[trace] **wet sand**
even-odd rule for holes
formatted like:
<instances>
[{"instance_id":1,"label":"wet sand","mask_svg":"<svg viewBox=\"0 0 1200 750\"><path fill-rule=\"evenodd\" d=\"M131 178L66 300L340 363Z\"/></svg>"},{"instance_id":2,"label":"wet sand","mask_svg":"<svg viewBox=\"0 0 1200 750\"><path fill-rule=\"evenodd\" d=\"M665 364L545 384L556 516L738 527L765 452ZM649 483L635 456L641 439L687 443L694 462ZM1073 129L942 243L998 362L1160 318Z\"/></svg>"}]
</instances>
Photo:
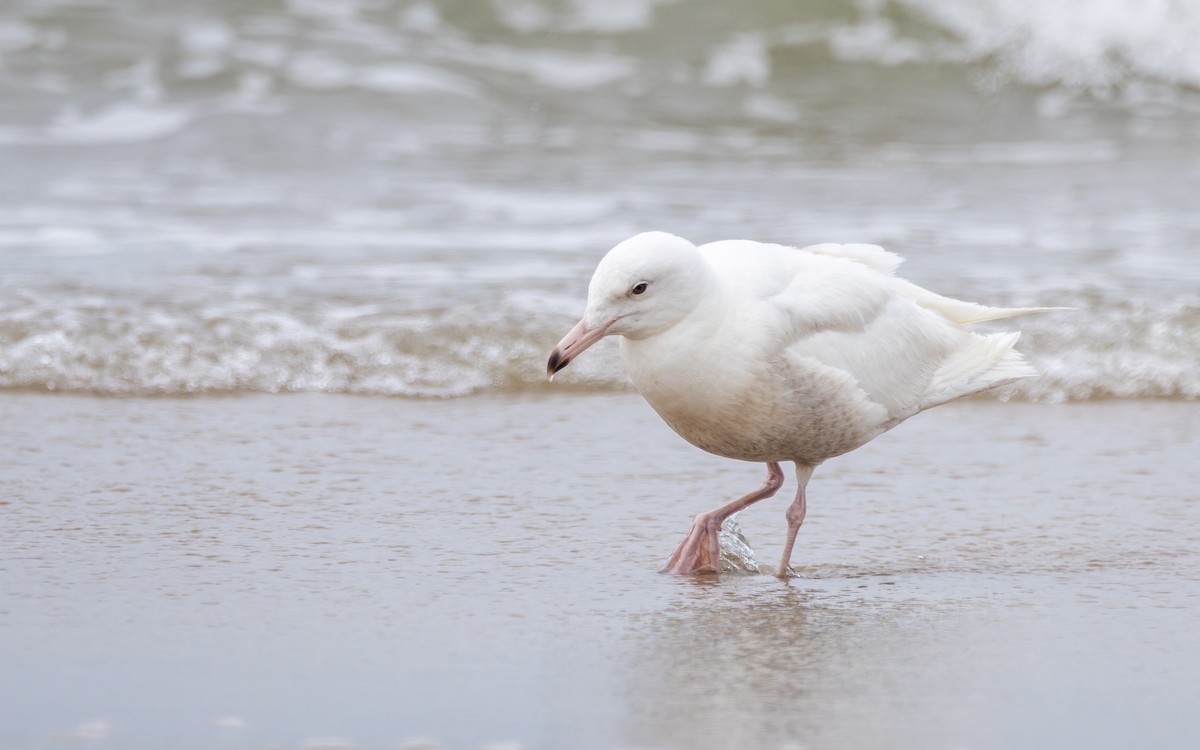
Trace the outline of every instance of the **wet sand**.
<instances>
[{"instance_id":1,"label":"wet sand","mask_svg":"<svg viewBox=\"0 0 1200 750\"><path fill-rule=\"evenodd\" d=\"M784 583L769 576L667 577L655 573L697 513L759 484L762 468L708 456L680 441L634 394L556 394L432 401L316 395L135 399L4 393L0 406L0 747L214 748L433 747L612 748L1192 748L1200 746L1200 460L1200 402L1122 401L1050 405L971 400L923 414L862 450L822 466L810 487L809 515L793 560L799 577ZM791 476L780 496L742 514L739 520L761 561L774 562L782 544Z\"/></svg>"}]
</instances>

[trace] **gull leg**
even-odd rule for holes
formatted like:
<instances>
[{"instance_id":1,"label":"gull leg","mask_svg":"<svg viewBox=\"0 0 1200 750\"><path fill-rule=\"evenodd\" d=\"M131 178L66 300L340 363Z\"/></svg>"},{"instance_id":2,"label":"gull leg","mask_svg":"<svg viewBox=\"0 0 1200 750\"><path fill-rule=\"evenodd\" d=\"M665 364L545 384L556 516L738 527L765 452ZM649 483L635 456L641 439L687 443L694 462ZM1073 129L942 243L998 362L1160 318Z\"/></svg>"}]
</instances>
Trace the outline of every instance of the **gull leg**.
<instances>
[{"instance_id":1,"label":"gull leg","mask_svg":"<svg viewBox=\"0 0 1200 750\"><path fill-rule=\"evenodd\" d=\"M815 468L797 464L797 478L799 486L795 499L786 512L786 516L788 527L787 537L779 568L776 576L782 579L786 578L796 537L806 515L806 486Z\"/></svg>"},{"instance_id":2,"label":"gull leg","mask_svg":"<svg viewBox=\"0 0 1200 750\"><path fill-rule=\"evenodd\" d=\"M768 477L759 489L715 510L699 514L695 519L689 533L668 559L661 572L676 574L688 574L700 572L720 572L720 549L718 533L727 518L754 503L773 496L782 485L784 477L782 470L777 462L770 462L768 466Z\"/></svg>"}]
</instances>

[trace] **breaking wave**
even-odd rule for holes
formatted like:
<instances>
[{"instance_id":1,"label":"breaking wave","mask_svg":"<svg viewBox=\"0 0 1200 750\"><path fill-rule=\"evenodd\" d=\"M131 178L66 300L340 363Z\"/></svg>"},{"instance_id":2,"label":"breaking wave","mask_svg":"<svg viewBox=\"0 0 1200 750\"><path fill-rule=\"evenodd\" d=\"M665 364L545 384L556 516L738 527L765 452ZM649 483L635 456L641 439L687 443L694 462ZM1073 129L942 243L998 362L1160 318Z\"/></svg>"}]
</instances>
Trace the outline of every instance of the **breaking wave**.
<instances>
[{"instance_id":1,"label":"breaking wave","mask_svg":"<svg viewBox=\"0 0 1200 750\"><path fill-rule=\"evenodd\" d=\"M0 388L120 395L182 395L198 393L303 391L437 398L546 389L545 362L550 349L575 321L577 303L565 298L548 304L524 292L484 300L475 308L407 310L375 305L328 307L316 311L247 304L191 309L159 304L137 305L85 299L72 308L50 308L31 301L0 312ZM1154 304L1116 301L1092 290L1071 299L1078 309L1020 320L1025 333L1020 346L1042 373L1001 396L1050 401L1145 397L1197 399L1200 391L1200 297L1185 297ZM614 343L604 342L559 375L552 388L629 389Z\"/></svg>"}]
</instances>

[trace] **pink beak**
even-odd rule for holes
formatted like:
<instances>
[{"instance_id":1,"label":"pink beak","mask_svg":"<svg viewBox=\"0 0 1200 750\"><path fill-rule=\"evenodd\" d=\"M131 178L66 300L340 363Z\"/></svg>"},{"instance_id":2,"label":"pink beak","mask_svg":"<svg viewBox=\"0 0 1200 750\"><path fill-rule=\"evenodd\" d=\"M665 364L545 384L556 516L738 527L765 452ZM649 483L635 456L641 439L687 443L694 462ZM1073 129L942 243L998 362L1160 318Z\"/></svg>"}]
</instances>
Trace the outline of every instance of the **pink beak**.
<instances>
[{"instance_id":1,"label":"pink beak","mask_svg":"<svg viewBox=\"0 0 1200 750\"><path fill-rule=\"evenodd\" d=\"M577 356L606 335L610 326L614 323L615 319L594 328L589 328L584 320L580 321L558 344L552 352L547 363L547 375L552 378L554 374L564 368Z\"/></svg>"}]
</instances>

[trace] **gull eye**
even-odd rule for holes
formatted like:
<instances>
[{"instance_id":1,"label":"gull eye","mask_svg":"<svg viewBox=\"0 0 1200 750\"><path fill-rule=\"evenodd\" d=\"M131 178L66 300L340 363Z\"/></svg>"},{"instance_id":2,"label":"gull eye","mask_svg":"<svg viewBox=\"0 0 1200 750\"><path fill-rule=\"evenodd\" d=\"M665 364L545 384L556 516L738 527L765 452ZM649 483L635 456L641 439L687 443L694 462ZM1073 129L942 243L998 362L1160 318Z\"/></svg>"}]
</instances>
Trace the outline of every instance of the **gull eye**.
<instances>
[{"instance_id":1,"label":"gull eye","mask_svg":"<svg viewBox=\"0 0 1200 750\"><path fill-rule=\"evenodd\" d=\"M643 281L638 283L631 288L630 294L635 296L643 294L648 288L648 283Z\"/></svg>"}]
</instances>

